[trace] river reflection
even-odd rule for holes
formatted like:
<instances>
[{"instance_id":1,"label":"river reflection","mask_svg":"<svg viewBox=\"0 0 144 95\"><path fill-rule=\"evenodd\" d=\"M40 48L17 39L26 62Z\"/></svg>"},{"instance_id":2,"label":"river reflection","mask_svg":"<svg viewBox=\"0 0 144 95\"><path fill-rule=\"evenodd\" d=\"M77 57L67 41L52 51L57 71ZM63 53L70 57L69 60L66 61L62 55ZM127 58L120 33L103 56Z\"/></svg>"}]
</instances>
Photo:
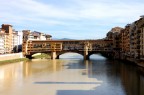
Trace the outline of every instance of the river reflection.
<instances>
[{"instance_id":1,"label":"river reflection","mask_svg":"<svg viewBox=\"0 0 144 95\"><path fill-rule=\"evenodd\" d=\"M69 54L71 58L72 59L67 59L68 54L65 55L59 57L62 58L58 60L40 59L34 59L30 61L17 63L14 63L0 66L0 95L144 95L144 74L142 73L143 69L141 68L136 67L132 65L127 65L121 62L106 59L106 58L95 55L91 56L91 60L87 61L82 60L82 56L74 55ZM73 58L76 57L76 59Z\"/></svg>"}]
</instances>

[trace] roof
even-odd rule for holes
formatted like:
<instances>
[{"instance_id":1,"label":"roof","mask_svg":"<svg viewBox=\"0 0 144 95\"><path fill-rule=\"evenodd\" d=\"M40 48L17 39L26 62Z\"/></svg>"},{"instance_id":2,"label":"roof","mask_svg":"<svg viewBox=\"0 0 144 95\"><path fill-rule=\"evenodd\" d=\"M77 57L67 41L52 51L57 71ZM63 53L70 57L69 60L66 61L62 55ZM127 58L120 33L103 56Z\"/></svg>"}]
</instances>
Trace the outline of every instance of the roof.
<instances>
[{"instance_id":1,"label":"roof","mask_svg":"<svg viewBox=\"0 0 144 95\"><path fill-rule=\"evenodd\" d=\"M111 32L115 33L113 32L119 32L124 28L119 27L115 27L111 29Z\"/></svg>"},{"instance_id":2,"label":"roof","mask_svg":"<svg viewBox=\"0 0 144 95\"><path fill-rule=\"evenodd\" d=\"M49 37L53 37L51 35L47 34L44 36Z\"/></svg>"},{"instance_id":3,"label":"roof","mask_svg":"<svg viewBox=\"0 0 144 95\"><path fill-rule=\"evenodd\" d=\"M30 33L34 36L40 36L40 33L38 32L32 32Z\"/></svg>"},{"instance_id":4,"label":"roof","mask_svg":"<svg viewBox=\"0 0 144 95\"><path fill-rule=\"evenodd\" d=\"M12 25L8 24L2 24L2 26L11 26L12 28Z\"/></svg>"}]
</instances>

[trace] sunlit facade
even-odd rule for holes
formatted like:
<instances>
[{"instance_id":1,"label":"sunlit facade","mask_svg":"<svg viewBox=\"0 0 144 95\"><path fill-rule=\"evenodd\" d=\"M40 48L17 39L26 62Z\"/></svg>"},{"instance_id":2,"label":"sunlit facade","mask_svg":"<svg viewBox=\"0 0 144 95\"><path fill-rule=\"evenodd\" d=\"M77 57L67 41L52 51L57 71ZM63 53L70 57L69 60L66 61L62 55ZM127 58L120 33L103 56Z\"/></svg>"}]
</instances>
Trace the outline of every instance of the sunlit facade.
<instances>
[{"instance_id":1,"label":"sunlit facade","mask_svg":"<svg viewBox=\"0 0 144 95\"><path fill-rule=\"evenodd\" d=\"M29 30L25 30L21 31L23 32L23 39L26 40L51 40L52 36L47 34L41 33L42 32L33 31L33 32Z\"/></svg>"},{"instance_id":2,"label":"sunlit facade","mask_svg":"<svg viewBox=\"0 0 144 95\"><path fill-rule=\"evenodd\" d=\"M0 28L0 54L9 53L10 53L16 52L16 48L17 48L19 44L20 46L20 42L21 40L21 45L22 43L21 39L22 41L22 34L21 36L19 32L14 30L12 27L12 25L6 24L2 24L2 28Z\"/></svg>"},{"instance_id":3,"label":"sunlit facade","mask_svg":"<svg viewBox=\"0 0 144 95\"><path fill-rule=\"evenodd\" d=\"M4 54L5 48L5 30L1 29L0 30L0 54Z\"/></svg>"}]
</instances>

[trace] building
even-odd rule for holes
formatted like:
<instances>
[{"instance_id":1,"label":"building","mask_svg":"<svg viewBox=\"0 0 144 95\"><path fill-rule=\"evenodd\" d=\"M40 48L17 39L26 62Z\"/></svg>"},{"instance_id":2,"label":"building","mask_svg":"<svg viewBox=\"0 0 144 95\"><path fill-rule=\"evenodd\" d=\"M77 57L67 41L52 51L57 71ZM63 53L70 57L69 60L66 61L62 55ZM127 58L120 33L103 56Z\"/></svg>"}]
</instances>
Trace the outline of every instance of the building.
<instances>
[{"instance_id":1,"label":"building","mask_svg":"<svg viewBox=\"0 0 144 95\"><path fill-rule=\"evenodd\" d=\"M2 28L0 30L0 52L3 53L9 53L18 52L18 47L21 43L22 45L22 32L15 31L12 27L12 25L6 24L2 24Z\"/></svg>"},{"instance_id":2,"label":"building","mask_svg":"<svg viewBox=\"0 0 144 95\"><path fill-rule=\"evenodd\" d=\"M5 30L4 30L0 28L0 54L4 54L5 52Z\"/></svg>"},{"instance_id":3,"label":"building","mask_svg":"<svg viewBox=\"0 0 144 95\"><path fill-rule=\"evenodd\" d=\"M51 40L52 38L52 36L48 34L45 34L46 41L47 40Z\"/></svg>"},{"instance_id":4,"label":"building","mask_svg":"<svg viewBox=\"0 0 144 95\"><path fill-rule=\"evenodd\" d=\"M140 23L140 59L144 59L144 16L140 21L141 25Z\"/></svg>"},{"instance_id":5,"label":"building","mask_svg":"<svg viewBox=\"0 0 144 95\"><path fill-rule=\"evenodd\" d=\"M51 40L51 37L53 36L39 32L35 31L31 32L30 30L24 30L22 31L23 33L23 38L22 49L23 53L28 50L27 49L26 42L27 44L29 40Z\"/></svg>"},{"instance_id":6,"label":"building","mask_svg":"<svg viewBox=\"0 0 144 95\"><path fill-rule=\"evenodd\" d=\"M29 30L24 30L22 31L23 35L23 42L28 41L26 40L31 39L29 35L30 35L31 31Z\"/></svg>"},{"instance_id":7,"label":"building","mask_svg":"<svg viewBox=\"0 0 144 95\"><path fill-rule=\"evenodd\" d=\"M115 27L110 30L107 34L107 35L106 39L111 40L113 40L113 50L118 50L120 51L120 55L123 60L123 58L126 59L139 59L144 60L144 16L143 16L138 20L137 20L130 24L127 24L124 29L123 29L119 27Z\"/></svg>"},{"instance_id":8,"label":"building","mask_svg":"<svg viewBox=\"0 0 144 95\"><path fill-rule=\"evenodd\" d=\"M127 56L130 55L130 24L127 24L123 30L121 32L121 49L122 53L125 53L123 54Z\"/></svg>"},{"instance_id":9,"label":"building","mask_svg":"<svg viewBox=\"0 0 144 95\"><path fill-rule=\"evenodd\" d=\"M127 41L127 45L128 43L130 47L129 46L130 50L129 49L130 53L130 57L132 58L139 59L144 59L144 19L142 16L140 19L134 22L130 25L129 32L129 36L130 34L129 39L130 37L129 44ZM127 52L126 49L125 52Z\"/></svg>"},{"instance_id":10,"label":"building","mask_svg":"<svg viewBox=\"0 0 144 95\"><path fill-rule=\"evenodd\" d=\"M136 53L136 57L139 59L144 59L144 17L141 17L140 19L135 22L136 26L136 31L135 29L136 36L136 40L135 38L136 42L136 47L135 45L136 49L135 47L136 51L135 49Z\"/></svg>"},{"instance_id":11,"label":"building","mask_svg":"<svg viewBox=\"0 0 144 95\"><path fill-rule=\"evenodd\" d=\"M136 25L134 21L130 26L130 31L129 29L130 33L130 57L133 58L135 57L136 51L135 53L136 44L135 46L136 42L135 39L136 41L136 35L135 31L136 29Z\"/></svg>"},{"instance_id":12,"label":"building","mask_svg":"<svg viewBox=\"0 0 144 95\"><path fill-rule=\"evenodd\" d=\"M26 40L24 41L29 40L51 40L52 36L50 35L39 32L35 31L31 32L30 30L24 30L22 31L23 33L23 40Z\"/></svg>"},{"instance_id":13,"label":"building","mask_svg":"<svg viewBox=\"0 0 144 95\"><path fill-rule=\"evenodd\" d=\"M22 45L23 34L22 31L16 31L18 34L18 45Z\"/></svg>"},{"instance_id":14,"label":"building","mask_svg":"<svg viewBox=\"0 0 144 95\"><path fill-rule=\"evenodd\" d=\"M120 36L119 35L123 28L119 27L115 27L111 29L107 34L107 35L106 39L109 40L113 40L113 49L118 50L120 49L120 37L119 39Z\"/></svg>"},{"instance_id":15,"label":"building","mask_svg":"<svg viewBox=\"0 0 144 95\"><path fill-rule=\"evenodd\" d=\"M15 49L19 48L18 47L18 31L17 33L14 29L13 31L13 35L12 38L13 36L12 41L13 42L12 45L13 51L14 49L15 51L14 52L18 51L16 50Z\"/></svg>"},{"instance_id":16,"label":"building","mask_svg":"<svg viewBox=\"0 0 144 95\"><path fill-rule=\"evenodd\" d=\"M2 29L5 30L5 53L11 53L13 49L13 32L12 25L6 24L2 24Z\"/></svg>"}]
</instances>

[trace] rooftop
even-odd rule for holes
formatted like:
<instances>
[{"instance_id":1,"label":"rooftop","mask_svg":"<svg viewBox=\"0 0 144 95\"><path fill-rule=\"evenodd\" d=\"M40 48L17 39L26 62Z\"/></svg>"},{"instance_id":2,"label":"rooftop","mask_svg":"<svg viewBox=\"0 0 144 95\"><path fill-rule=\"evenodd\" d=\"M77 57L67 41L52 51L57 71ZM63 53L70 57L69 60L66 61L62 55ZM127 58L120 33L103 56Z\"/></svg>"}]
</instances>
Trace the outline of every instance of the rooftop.
<instances>
[{"instance_id":1,"label":"rooftop","mask_svg":"<svg viewBox=\"0 0 144 95\"><path fill-rule=\"evenodd\" d=\"M2 24L2 26L11 26L12 28L12 25L8 24Z\"/></svg>"}]
</instances>

